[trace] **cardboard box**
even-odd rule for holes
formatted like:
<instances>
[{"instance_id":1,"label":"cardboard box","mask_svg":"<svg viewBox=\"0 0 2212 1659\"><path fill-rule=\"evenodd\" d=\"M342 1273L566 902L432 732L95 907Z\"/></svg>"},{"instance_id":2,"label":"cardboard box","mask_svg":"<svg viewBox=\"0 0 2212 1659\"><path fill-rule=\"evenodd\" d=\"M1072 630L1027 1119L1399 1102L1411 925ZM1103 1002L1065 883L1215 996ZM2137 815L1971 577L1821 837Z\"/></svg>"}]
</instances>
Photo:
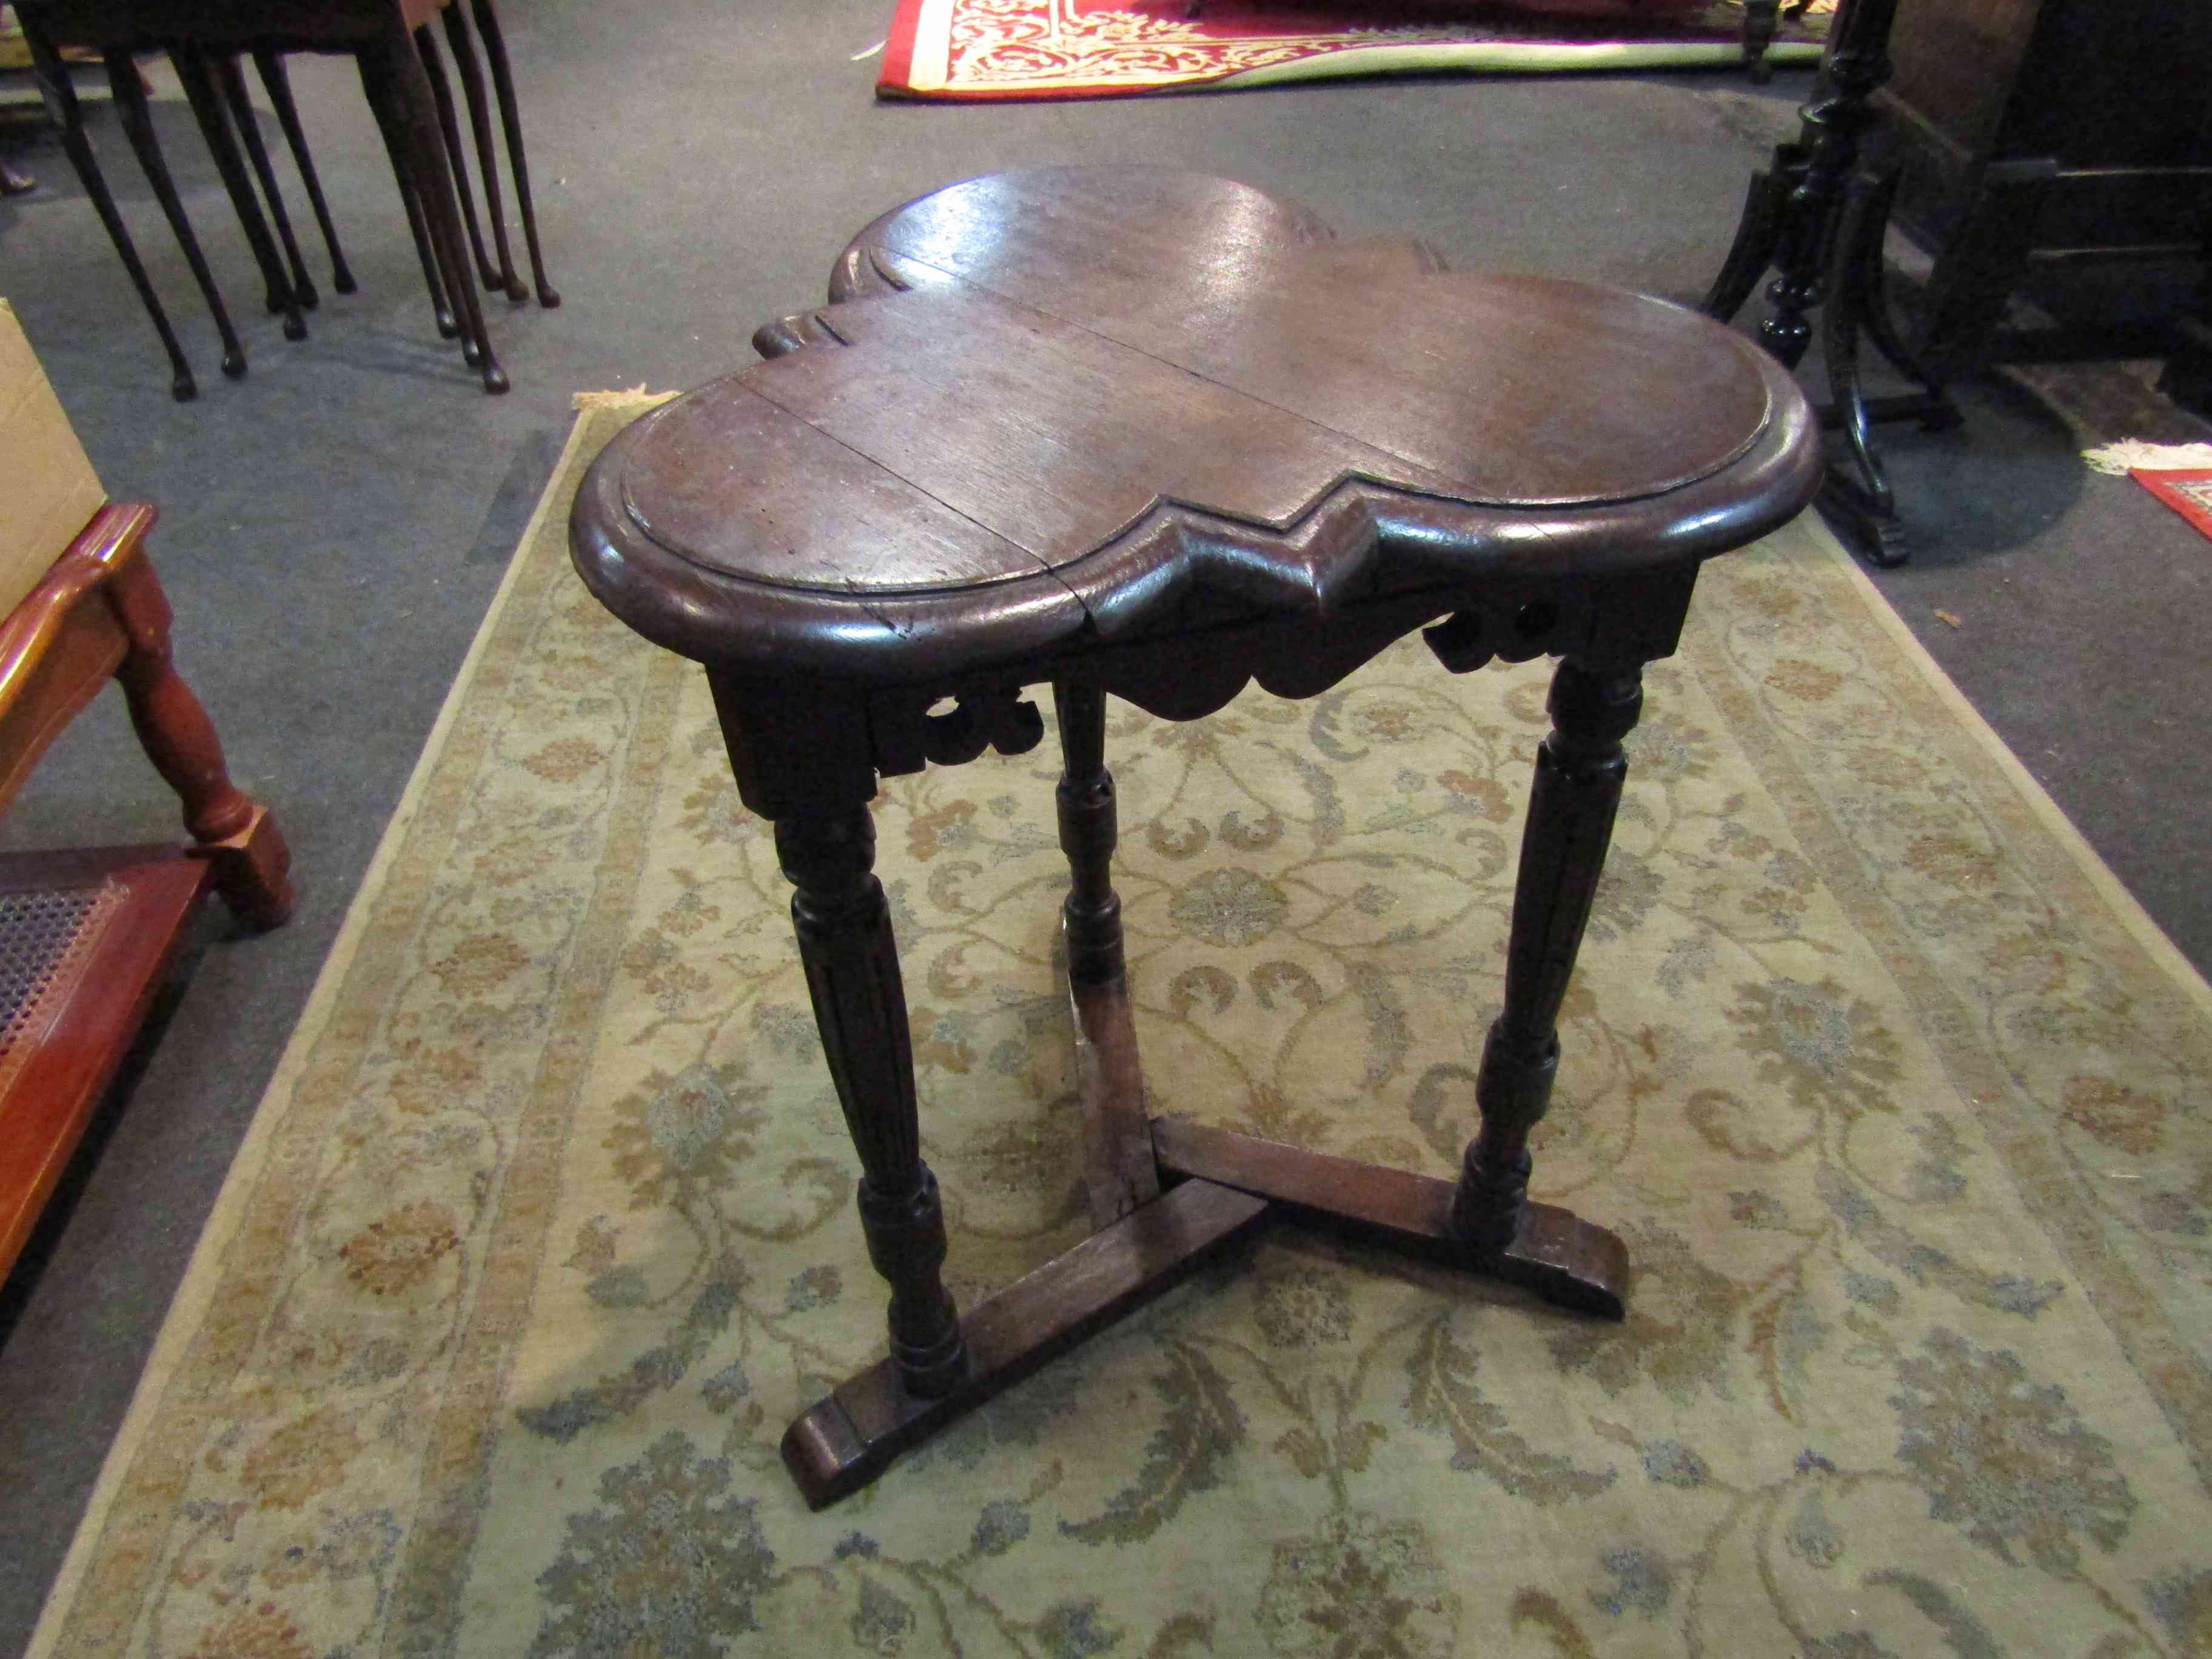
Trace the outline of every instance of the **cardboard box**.
<instances>
[{"instance_id":1,"label":"cardboard box","mask_svg":"<svg viewBox=\"0 0 2212 1659\"><path fill-rule=\"evenodd\" d=\"M0 617L10 613L39 583L107 498L9 302L0 298Z\"/></svg>"}]
</instances>

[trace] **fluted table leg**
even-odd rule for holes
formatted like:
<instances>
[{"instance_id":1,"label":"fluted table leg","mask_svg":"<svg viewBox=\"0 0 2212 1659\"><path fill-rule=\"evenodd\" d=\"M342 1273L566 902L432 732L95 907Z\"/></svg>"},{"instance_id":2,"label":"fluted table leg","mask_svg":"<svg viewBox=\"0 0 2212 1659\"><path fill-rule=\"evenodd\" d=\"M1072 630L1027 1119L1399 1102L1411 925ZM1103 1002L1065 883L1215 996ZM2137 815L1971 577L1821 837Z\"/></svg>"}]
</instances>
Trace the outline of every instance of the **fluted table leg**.
<instances>
[{"instance_id":1,"label":"fluted table leg","mask_svg":"<svg viewBox=\"0 0 2212 1659\"><path fill-rule=\"evenodd\" d=\"M1549 702L1554 728L1539 750L1512 914L1504 1011L1490 1030L1477 1078L1481 1127L1465 1154L1452 1213L1453 1230L1479 1252L1503 1251L1512 1241L1522 1218L1530 1166L1527 1137L1547 1108L1559 1055L1556 1024L1609 843L1626 770L1623 741L1641 710L1640 666L1589 665L1570 657L1556 671Z\"/></svg>"},{"instance_id":2,"label":"fluted table leg","mask_svg":"<svg viewBox=\"0 0 2212 1659\"><path fill-rule=\"evenodd\" d=\"M947 1243L936 1179L921 1158L908 1012L884 892L872 872L875 828L865 803L781 817L775 826L779 860L795 888L793 916L815 1012L836 1089L863 1167L858 1202L872 1261L892 1289L889 1316L891 1351L907 1390L924 1399L944 1395L962 1379L964 1362L958 1318L940 1274Z\"/></svg>"}]
</instances>

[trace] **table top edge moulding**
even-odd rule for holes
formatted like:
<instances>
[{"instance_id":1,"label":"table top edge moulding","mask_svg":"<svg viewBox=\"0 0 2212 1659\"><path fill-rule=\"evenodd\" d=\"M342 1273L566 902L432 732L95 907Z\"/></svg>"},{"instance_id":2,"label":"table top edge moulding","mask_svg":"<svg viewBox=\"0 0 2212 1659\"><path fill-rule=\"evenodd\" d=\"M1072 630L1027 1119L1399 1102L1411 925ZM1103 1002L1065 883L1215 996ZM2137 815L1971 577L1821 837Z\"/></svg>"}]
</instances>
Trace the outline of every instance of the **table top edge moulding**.
<instances>
[{"instance_id":1,"label":"table top edge moulding","mask_svg":"<svg viewBox=\"0 0 2212 1659\"><path fill-rule=\"evenodd\" d=\"M571 511L570 550L585 584L633 629L704 665L741 800L771 823L825 1061L862 1168L856 1203L871 1261L890 1289L888 1352L796 1419L782 1442L786 1467L817 1508L867 1485L903 1451L1283 1213L1518 1285L1563 1310L1620 1318L1632 1267L1620 1237L1529 1194L1528 1132L1546 1112L1560 1056L1558 1022L1618 810L1644 665L1674 652L1700 564L1793 518L1819 487L1823 465L1813 414L1782 367L1705 318L1644 297L1546 278L1457 276L1416 243L1337 242L1308 215L1230 182L1157 169L1033 168L948 187L871 223L835 264L830 307L770 323L755 338L766 361L661 407L619 434L591 467ZM1446 670L1557 656L1514 892L1502 1011L1488 1029L1474 1089L1481 1126L1449 1182L1202 1126L1142 1073L1113 866L1117 805L1104 750L1109 695L1172 720L1203 717L1255 684L1285 697L1316 696L1415 629ZM1046 721L1023 690L1049 680L1063 763L1054 802L1070 884L1060 914L1092 1234L1014 1284L963 1310L945 1288L944 1208L922 1148L909 1020L869 807L883 778L1036 747Z\"/></svg>"},{"instance_id":2,"label":"table top edge moulding","mask_svg":"<svg viewBox=\"0 0 2212 1659\"><path fill-rule=\"evenodd\" d=\"M1752 344L1666 301L1554 279L1454 276L1397 244L1297 241L1139 283L1120 271L1053 286L1035 271L949 261L941 241L902 236L896 214L870 228L837 264L842 292L854 270L881 270L880 248L925 246L943 281L901 290L891 279L791 323L806 344L688 393L619 435L585 483L573 545L580 574L609 607L658 644L735 672L782 672L804 661L880 684L988 672L1046 678L1055 647L1180 627L1194 588L1238 598L1246 613L1331 617L1376 594L1504 575L1546 579L1692 562L1753 539L1796 512L1817 435L1793 383Z\"/></svg>"}]
</instances>

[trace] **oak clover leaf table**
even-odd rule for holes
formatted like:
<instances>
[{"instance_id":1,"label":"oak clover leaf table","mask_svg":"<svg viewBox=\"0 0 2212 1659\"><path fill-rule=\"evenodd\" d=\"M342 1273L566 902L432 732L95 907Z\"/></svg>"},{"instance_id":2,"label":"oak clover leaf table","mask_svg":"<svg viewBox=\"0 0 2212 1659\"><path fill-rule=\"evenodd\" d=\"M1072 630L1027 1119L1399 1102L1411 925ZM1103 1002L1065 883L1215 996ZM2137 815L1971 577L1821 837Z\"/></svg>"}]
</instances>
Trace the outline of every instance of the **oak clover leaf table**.
<instances>
[{"instance_id":1,"label":"oak clover leaf table","mask_svg":"<svg viewBox=\"0 0 2212 1659\"><path fill-rule=\"evenodd\" d=\"M1559 1055L1555 1024L1611 833L1644 664L1674 651L1698 566L1795 516L1821 478L1814 418L1787 373L1757 348L1685 309L1626 293L1553 279L1454 274L1415 242L1338 242L1311 216L1230 181L1161 170L1021 169L941 189L870 224L836 262L828 305L761 330L762 362L668 403L620 434L587 474L571 519L573 557L592 592L641 635L705 665L743 803L772 822L823 1050L863 1170L857 1201L872 1261L890 1286L889 1355L796 1419L782 1443L787 1466L817 1507L866 1485L898 1454L1167 1285L1279 1206L1527 1285L1555 1304L1620 1317L1628 1263L1616 1236L1527 1196L1528 1132L1546 1109ZM1252 683L1286 698L1316 696L1416 627L1446 669L1559 656L1515 890L1504 1002L1479 1066L1480 1127L1455 1184L1148 1114L1110 873L1116 804L1103 749L1109 694L1172 720L1207 715ZM947 1240L936 1183L921 1153L910 1030L868 809L879 777L1032 748L1044 723L1024 688L1051 684L1064 759L1056 805L1072 879L1063 919L1094 1234L963 1316L940 1279Z\"/></svg>"}]
</instances>

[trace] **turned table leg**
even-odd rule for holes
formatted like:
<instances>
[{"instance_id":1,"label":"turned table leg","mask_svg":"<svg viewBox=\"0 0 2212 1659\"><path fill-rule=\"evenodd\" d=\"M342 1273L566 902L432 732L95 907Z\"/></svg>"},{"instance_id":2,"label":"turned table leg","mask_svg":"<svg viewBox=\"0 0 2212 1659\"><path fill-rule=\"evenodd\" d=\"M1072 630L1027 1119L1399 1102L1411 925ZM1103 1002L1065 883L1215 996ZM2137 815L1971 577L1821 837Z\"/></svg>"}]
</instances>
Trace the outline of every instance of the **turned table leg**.
<instances>
[{"instance_id":1,"label":"turned table leg","mask_svg":"<svg viewBox=\"0 0 2212 1659\"><path fill-rule=\"evenodd\" d=\"M446 292L447 286L424 210L412 175L410 160L395 126L390 102L391 95L375 52L365 52L357 56L357 65L364 88L364 96L384 142L434 312L434 323L440 337L450 339L461 335L461 325ZM465 346L465 353L475 350L473 342Z\"/></svg>"},{"instance_id":2,"label":"turned table leg","mask_svg":"<svg viewBox=\"0 0 2212 1659\"><path fill-rule=\"evenodd\" d=\"M288 919L294 903L289 851L276 822L262 805L239 789L230 777L216 728L199 700L174 666L171 642L172 611L152 566L141 557L116 565L107 594L129 647L116 671L135 730L151 763L179 796L185 826L212 865L216 888L239 918L257 931L273 928Z\"/></svg>"},{"instance_id":3,"label":"turned table leg","mask_svg":"<svg viewBox=\"0 0 2212 1659\"><path fill-rule=\"evenodd\" d=\"M113 104L149 183L162 209L214 319L223 348L222 371L228 379L242 378L248 369L243 348L174 186L160 146L136 58L128 51L112 49L104 56Z\"/></svg>"},{"instance_id":4,"label":"turned table leg","mask_svg":"<svg viewBox=\"0 0 2212 1659\"><path fill-rule=\"evenodd\" d=\"M172 397L186 402L197 397L195 378L97 163L70 74L39 21L30 20L23 28L40 90L65 153L111 240L169 358L173 371ZM225 373L230 373L234 337L225 330ZM243 355L237 353L238 373L244 373Z\"/></svg>"},{"instance_id":5,"label":"turned table leg","mask_svg":"<svg viewBox=\"0 0 2212 1659\"><path fill-rule=\"evenodd\" d=\"M891 1352L906 1389L925 1400L948 1394L965 1376L965 1355L954 1304L939 1275L948 1245L936 1179L921 1157L908 1018L884 893L872 871L875 827L865 803L781 816L775 823L778 860L796 889L792 912L813 1007L838 1097L863 1166L858 1203L872 1261L892 1289L889 1316Z\"/></svg>"},{"instance_id":6,"label":"turned table leg","mask_svg":"<svg viewBox=\"0 0 2212 1659\"><path fill-rule=\"evenodd\" d=\"M289 277L291 295L301 309L314 309L320 302L306 265L249 96L237 55L220 52L211 59L210 66L246 157L264 198Z\"/></svg>"},{"instance_id":7,"label":"turned table leg","mask_svg":"<svg viewBox=\"0 0 2212 1659\"><path fill-rule=\"evenodd\" d=\"M1120 901L1111 884L1111 863L1118 836L1115 784L1103 760L1105 695L1095 684L1055 682L1054 696L1064 769L1056 793L1060 845L1068 860L1072 884L1062 910L1078 1076L1086 1137L1085 1185L1093 1222L1104 1228L1159 1196L1161 1187L1151 1133L1126 973Z\"/></svg>"},{"instance_id":8,"label":"turned table leg","mask_svg":"<svg viewBox=\"0 0 2212 1659\"><path fill-rule=\"evenodd\" d=\"M1554 728L1539 750L1512 913L1504 1011L1491 1028L1481 1060L1476 1090L1482 1125L1467 1150L1452 1208L1452 1228L1472 1249L1500 1252L1511 1243L1522 1220L1530 1168L1527 1136L1547 1108L1559 1054L1556 1024L1607 849L1626 770L1623 741L1641 712L1640 665L1588 664L1569 658L1557 669L1548 701Z\"/></svg>"},{"instance_id":9,"label":"turned table leg","mask_svg":"<svg viewBox=\"0 0 2212 1659\"><path fill-rule=\"evenodd\" d=\"M507 234L489 106L480 63L462 7L456 3L444 9L443 21L467 106L498 266L487 285L501 289L513 302L527 301L530 293L515 270ZM457 156L454 164L457 173L461 167Z\"/></svg>"},{"instance_id":10,"label":"turned table leg","mask_svg":"<svg viewBox=\"0 0 2212 1659\"><path fill-rule=\"evenodd\" d=\"M280 253L263 216L207 51L185 43L171 47L170 57L265 283L267 309L283 315L283 332L287 340L304 340L307 330Z\"/></svg>"},{"instance_id":11,"label":"turned table leg","mask_svg":"<svg viewBox=\"0 0 2212 1659\"><path fill-rule=\"evenodd\" d=\"M1103 760L1105 696L1096 685L1064 683L1054 687L1057 721L1063 753L1063 774L1056 789L1060 842L1070 866L1071 890L1063 907L1071 981L1084 985L1121 976L1124 969L1121 903L1111 885L1111 861L1117 841L1118 827L1114 782Z\"/></svg>"},{"instance_id":12,"label":"turned table leg","mask_svg":"<svg viewBox=\"0 0 2212 1659\"><path fill-rule=\"evenodd\" d=\"M254 48L252 55L260 80L269 97L298 171L331 261L333 289L341 295L355 293L356 285L345 260L296 109L282 52L266 46Z\"/></svg>"},{"instance_id":13,"label":"turned table leg","mask_svg":"<svg viewBox=\"0 0 2212 1659\"><path fill-rule=\"evenodd\" d=\"M547 280L522 137L519 106L501 26L492 0L472 0L471 11L485 49L485 54L501 118L519 210L521 216L538 303L546 309L558 307L562 298Z\"/></svg>"}]
</instances>

